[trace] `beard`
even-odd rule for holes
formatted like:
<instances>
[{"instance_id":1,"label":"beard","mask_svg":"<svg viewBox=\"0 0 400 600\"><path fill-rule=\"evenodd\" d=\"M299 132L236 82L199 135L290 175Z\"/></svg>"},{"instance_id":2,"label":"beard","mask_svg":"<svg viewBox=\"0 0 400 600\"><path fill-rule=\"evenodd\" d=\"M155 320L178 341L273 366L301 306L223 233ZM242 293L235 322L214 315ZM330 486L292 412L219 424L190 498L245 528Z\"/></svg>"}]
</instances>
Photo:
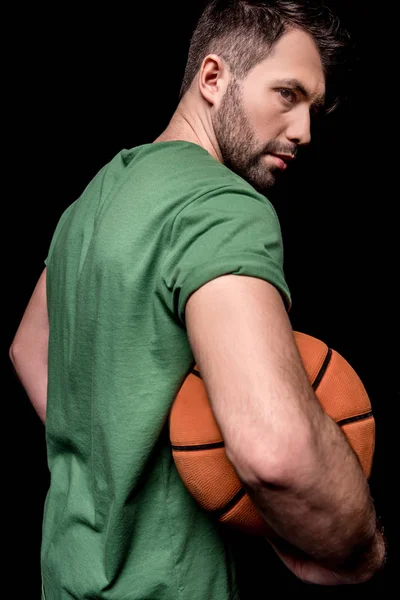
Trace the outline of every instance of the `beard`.
<instances>
[{"instance_id":1,"label":"beard","mask_svg":"<svg viewBox=\"0 0 400 600\"><path fill-rule=\"evenodd\" d=\"M213 115L212 124L225 166L240 176L253 186L256 190L262 193L275 183L277 173L280 172L279 168L265 163L264 156L271 153L293 153L293 147L284 146L273 139L262 145L258 144L254 133L246 117L242 102L241 90L238 83L233 80L229 84L217 112Z\"/></svg>"}]
</instances>

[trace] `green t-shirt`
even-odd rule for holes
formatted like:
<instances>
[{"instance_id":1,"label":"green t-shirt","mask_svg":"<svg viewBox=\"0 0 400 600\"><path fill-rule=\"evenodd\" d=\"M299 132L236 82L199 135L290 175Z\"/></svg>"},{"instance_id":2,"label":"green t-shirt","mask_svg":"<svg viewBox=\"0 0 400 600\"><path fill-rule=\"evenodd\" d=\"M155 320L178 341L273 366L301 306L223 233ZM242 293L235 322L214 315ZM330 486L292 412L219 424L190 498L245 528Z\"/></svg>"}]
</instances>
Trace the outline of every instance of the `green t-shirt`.
<instances>
[{"instance_id":1,"label":"green t-shirt","mask_svg":"<svg viewBox=\"0 0 400 600\"><path fill-rule=\"evenodd\" d=\"M281 233L276 213L268 200L198 145L180 140L142 145L119 153L94 177L80 197L62 215L52 239L47 260L47 294L50 329L46 440L51 481L44 509L41 561L42 579L46 600L229 600L237 597L234 559L218 523L195 502L185 488L174 465L168 436L168 415L174 399L194 361L185 326L185 305L191 293L209 280L228 273L258 277L274 283L289 306L290 296L284 277Z\"/></svg>"}]
</instances>

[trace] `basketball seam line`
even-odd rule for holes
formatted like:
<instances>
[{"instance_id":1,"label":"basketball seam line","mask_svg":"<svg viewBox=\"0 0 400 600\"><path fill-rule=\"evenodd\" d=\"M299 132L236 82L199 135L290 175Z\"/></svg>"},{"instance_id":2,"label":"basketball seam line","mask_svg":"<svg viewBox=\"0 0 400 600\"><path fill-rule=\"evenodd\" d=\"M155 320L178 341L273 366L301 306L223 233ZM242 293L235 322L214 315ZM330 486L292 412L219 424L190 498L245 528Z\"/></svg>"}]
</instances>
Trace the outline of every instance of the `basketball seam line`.
<instances>
[{"instance_id":1,"label":"basketball seam line","mask_svg":"<svg viewBox=\"0 0 400 600\"><path fill-rule=\"evenodd\" d=\"M246 491L242 486L239 491L226 503L224 507L217 509L212 510L210 511L216 518L220 518L238 503L241 499L246 493Z\"/></svg>"},{"instance_id":2,"label":"basketball seam line","mask_svg":"<svg viewBox=\"0 0 400 600\"><path fill-rule=\"evenodd\" d=\"M368 412L358 415L351 417L345 418L339 421L337 421L337 425L342 426L346 424L355 422L368 419L373 417L373 411L368 411Z\"/></svg>"},{"instance_id":3,"label":"basketball seam line","mask_svg":"<svg viewBox=\"0 0 400 600\"><path fill-rule=\"evenodd\" d=\"M314 391L315 393L315 391L319 385L327 369L331 359L332 355L332 350L333 349L329 348L328 349L326 356L320 369L315 379L312 384L312 387Z\"/></svg>"},{"instance_id":4,"label":"basketball seam line","mask_svg":"<svg viewBox=\"0 0 400 600\"><path fill-rule=\"evenodd\" d=\"M172 445L172 449L176 451L195 451L202 450L219 448L223 448L225 445L223 441L219 441L221 442L208 443L204 444L192 445L180 446Z\"/></svg>"}]
</instances>

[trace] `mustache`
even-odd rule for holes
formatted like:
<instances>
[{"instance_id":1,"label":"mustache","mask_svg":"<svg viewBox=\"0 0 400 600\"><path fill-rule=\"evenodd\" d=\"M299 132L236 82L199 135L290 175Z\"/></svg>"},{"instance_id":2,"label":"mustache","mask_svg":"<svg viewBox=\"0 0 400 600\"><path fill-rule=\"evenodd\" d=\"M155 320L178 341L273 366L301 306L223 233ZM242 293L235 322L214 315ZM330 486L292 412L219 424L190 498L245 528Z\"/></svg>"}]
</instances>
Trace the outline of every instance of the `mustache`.
<instances>
[{"instance_id":1,"label":"mustache","mask_svg":"<svg viewBox=\"0 0 400 600\"><path fill-rule=\"evenodd\" d=\"M262 154L284 154L282 155L288 154L292 155L296 157L298 150L298 146L294 144L284 144L274 141L269 141L263 149Z\"/></svg>"}]
</instances>

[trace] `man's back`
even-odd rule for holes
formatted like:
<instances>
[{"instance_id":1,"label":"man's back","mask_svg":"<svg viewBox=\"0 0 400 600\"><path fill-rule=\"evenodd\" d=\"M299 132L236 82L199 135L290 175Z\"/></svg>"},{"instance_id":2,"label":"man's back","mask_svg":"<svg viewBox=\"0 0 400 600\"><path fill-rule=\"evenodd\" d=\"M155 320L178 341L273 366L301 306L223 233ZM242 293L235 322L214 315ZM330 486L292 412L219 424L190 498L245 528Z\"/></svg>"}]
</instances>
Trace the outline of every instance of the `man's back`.
<instances>
[{"instance_id":1,"label":"man's back","mask_svg":"<svg viewBox=\"0 0 400 600\"><path fill-rule=\"evenodd\" d=\"M234 565L216 523L196 505L185 489L174 466L168 439L168 415L173 399L194 360L184 323L185 304L192 292L211 279L228 272L261 277L273 283L290 303L282 271L281 237L277 218L269 202L196 144L178 141L144 145L119 154L94 178L80 198L63 214L54 236L47 261L47 293L50 323L48 396L46 430L51 484L45 508L41 562L46 600L73 598L191 600L236 598Z\"/></svg>"}]
</instances>

